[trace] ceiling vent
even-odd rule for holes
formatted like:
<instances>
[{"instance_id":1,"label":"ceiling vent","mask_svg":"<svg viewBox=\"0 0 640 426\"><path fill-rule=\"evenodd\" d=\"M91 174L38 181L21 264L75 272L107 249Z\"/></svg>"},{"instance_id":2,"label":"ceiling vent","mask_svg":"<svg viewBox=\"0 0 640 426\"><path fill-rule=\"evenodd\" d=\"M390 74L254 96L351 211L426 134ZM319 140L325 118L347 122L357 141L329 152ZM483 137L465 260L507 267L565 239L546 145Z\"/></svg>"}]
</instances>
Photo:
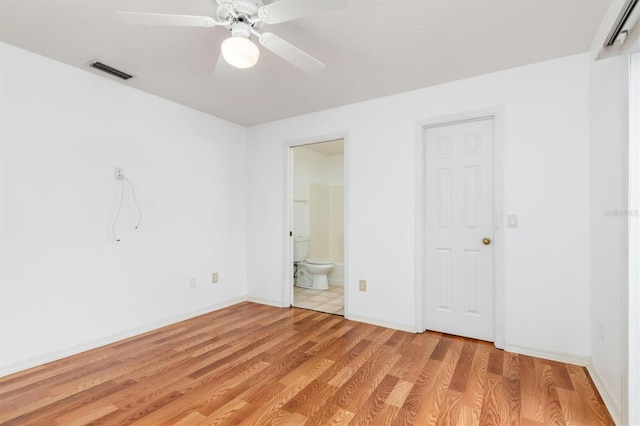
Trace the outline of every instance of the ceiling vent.
<instances>
[{"instance_id":1,"label":"ceiling vent","mask_svg":"<svg viewBox=\"0 0 640 426\"><path fill-rule=\"evenodd\" d=\"M89 63L91 67L106 73L123 80L127 80L133 77L133 75L124 72L94 60Z\"/></svg>"}]
</instances>

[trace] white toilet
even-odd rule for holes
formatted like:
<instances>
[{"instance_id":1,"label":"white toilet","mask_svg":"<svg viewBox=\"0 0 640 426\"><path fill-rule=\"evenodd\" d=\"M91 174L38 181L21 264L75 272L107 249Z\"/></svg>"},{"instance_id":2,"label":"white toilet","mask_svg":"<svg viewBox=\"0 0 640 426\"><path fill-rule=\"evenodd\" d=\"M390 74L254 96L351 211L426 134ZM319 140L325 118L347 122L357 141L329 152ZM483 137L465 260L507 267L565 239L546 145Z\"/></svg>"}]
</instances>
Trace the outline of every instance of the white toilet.
<instances>
[{"instance_id":1,"label":"white toilet","mask_svg":"<svg viewBox=\"0 0 640 426\"><path fill-rule=\"evenodd\" d=\"M295 278L295 286L305 288L320 290L325 290L329 288L327 275L333 268L333 263L316 259L306 258L309 254L309 239L305 237L294 237L294 252Z\"/></svg>"}]
</instances>

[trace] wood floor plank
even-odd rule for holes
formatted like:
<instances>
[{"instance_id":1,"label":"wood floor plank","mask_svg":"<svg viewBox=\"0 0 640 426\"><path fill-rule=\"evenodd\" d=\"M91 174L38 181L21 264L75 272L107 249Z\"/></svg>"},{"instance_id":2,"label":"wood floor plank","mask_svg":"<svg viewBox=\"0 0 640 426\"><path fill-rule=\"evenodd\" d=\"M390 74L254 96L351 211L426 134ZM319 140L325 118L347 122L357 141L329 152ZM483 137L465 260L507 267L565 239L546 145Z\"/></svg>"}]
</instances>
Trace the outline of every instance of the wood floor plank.
<instances>
[{"instance_id":1,"label":"wood floor plank","mask_svg":"<svg viewBox=\"0 0 640 426\"><path fill-rule=\"evenodd\" d=\"M55 419L56 424L68 426L80 426L88 424L95 420L118 410L118 407L111 404L109 404L89 410L83 410L72 413L68 413L64 415L60 416Z\"/></svg>"},{"instance_id":2,"label":"wood floor plank","mask_svg":"<svg viewBox=\"0 0 640 426\"><path fill-rule=\"evenodd\" d=\"M390 394L399 380L397 377L389 375L385 375L381 382L376 386L372 392L369 392L369 396L365 402L360 406L348 412L355 414L349 423L351 425L360 425L365 426L377 423L378 424L382 424L380 419L377 418Z\"/></svg>"},{"instance_id":3,"label":"wood floor plank","mask_svg":"<svg viewBox=\"0 0 640 426\"><path fill-rule=\"evenodd\" d=\"M480 415L479 424L484 425L497 425L505 423L508 417L508 408L500 402L505 400L504 382L501 374L499 375L488 372L487 377L487 382L483 399L483 403Z\"/></svg>"},{"instance_id":4,"label":"wood floor plank","mask_svg":"<svg viewBox=\"0 0 640 426\"><path fill-rule=\"evenodd\" d=\"M566 368L573 386L577 392L572 392L579 398L579 402L573 404L572 409L562 411L568 413L579 412L586 412L586 421L592 421L589 419L597 419L600 424L610 424L610 417L600 396L597 392L593 383L584 367L575 366L567 364ZM570 392L564 391L563 394L573 394Z\"/></svg>"},{"instance_id":5,"label":"wood floor plank","mask_svg":"<svg viewBox=\"0 0 640 426\"><path fill-rule=\"evenodd\" d=\"M26 424L34 426L51 424L54 420L53 419L66 413L70 413L83 407L92 407L97 408L104 405L104 400L109 398L112 394L136 383L135 381L130 380L120 383L108 382L88 391L83 392L61 400L37 410L28 413L14 420L15 424Z\"/></svg>"},{"instance_id":6,"label":"wood floor plank","mask_svg":"<svg viewBox=\"0 0 640 426\"><path fill-rule=\"evenodd\" d=\"M444 395L443 403L436 421L431 423L453 425L467 424L464 420L466 416L463 403L464 395L462 392L450 388Z\"/></svg>"},{"instance_id":7,"label":"wood floor plank","mask_svg":"<svg viewBox=\"0 0 640 426\"><path fill-rule=\"evenodd\" d=\"M255 410L255 407L243 400L239 399L231 399L229 402L205 417L202 413L196 412L202 417L201 424L206 425L212 425L230 423L232 419L237 417L240 413L245 412L245 416L249 414ZM196 426L195 424L187 426ZM147 423L150 419L146 419Z\"/></svg>"},{"instance_id":8,"label":"wood floor plank","mask_svg":"<svg viewBox=\"0 0 640 426\"><path fill-rule=\"evenodd\" d=\"M562 410L554 380L553 372L550 366L542 360L536 359L534 363L539 374L542 379L543 387L543 394L545 398L544 402L545 416L545 424L561 425L567 423Z\"/></svg>"},{"instance_id":9,"label":"wood floor plank","mask_svg":"<svg viewBox=\"0 0 640 426\"><path fill-rule=\"evenodd\" d=\"M0 378L0 425L182 425L187 426L210 425L421 425L440 424L463 425L531 425L566 424L608 425L614 424L585 368L501 351L489 343L433 332L414 334L347 320L343 317L301 309L285 309L245 302L28 370Z\"/></svg>"},{"instance_id":10,"label":"wood floor plank","mask_svg":"<svg viewBox=\"0 0 640 426\"><path fill-rule=\"evenodd\" d=\"M340 426L347 425L351 424L351 421L354 416L354 413L341 409L339 409L329 420L327 424L329 426Z\"/></svg>"},{"instance_id":11,"label":"wood floor plank","mask_svg":"<svg viewBox=\"0 0 640 426\"><path fill-rule=\"evenodd\" d=\"M488 373L498 375L502 375L503 373L504 355L504 351L492 351L489 358L488 368L487 369Z\"/></svg>"},{"instance_id":12,"label":"wood floor plank","mask_svg":"<svg viewBox=\"0 0 640 426\"><path fill-rule=\"evenodd\" d=\"M555 387L573 391L574 389L572 382L565 364L558 362L550 360L543 361L548 365L549 365L553 373Z\"/></svg>"},{"instance_id":13,"label":"wood floor plank","mask_svg":"<svg viewBox=\"0 0 640 426\"><path fill-rule=\"evenodd\" d=\"M431 358L424 364L421 374L416 381L406 398L404 403L398 412L394 421L398 424L407 425L411 425L415 424L419 421L418 414L422 406L423 402L433 390L436 376L442 365L442 361Z\"/></svg>"},{"instance_id":14,"label":"wood floor plank","mask_svg":"<svg viewBox=\"0 0 640 426\"><path fill-rule=\"evenodd\" d=\"M400 408L404 403L407 397L413 386L413 383L398 379L394 387L386 399L385 403ZM394 375L390 377L395 377Z\"/></svg>"},{"instance_id":15,"label":"wood floor plank","mask_svg":"<svg viewBox=\"0 0 640 426\"><path fill-rule=\"evenodd\" d=\"M213 421L211 422L207 422L207 418L201 414L197 412L192 412L172 425L175 426L199 426L209 424L217 424Z\"/></svg>"},{"instance_id":16,"label":"wood floor plank","mask_svg":"<svg viewBox=\"0 0 640 426\"><path fill-rule=\"evenodd\" d=\"M270 424L265 422L270 418L270 412L277 411L287 412L284 409L285 404L296 396L312 382L317 378L315 377L302 375L299 379L284 389L279 394L257 408L247 419L252 424ZM307 419L307 417L303 416L296 412L290 414L297 416L294 418L302 418ZM317 374L321 372L321 370L317 370Z\"/></svg>"},{"instance_id":17,"label":"wood floor plank","mask_svg":"<svg viewBox=\"0 0 640 426\"><path fill-rule=\"evenodd\" d=\"M449 388L454 391L464 394L471 369L475 352L475 346L470 342L465 342L454 372Z\"/></svg>"},{"instance_id":18,"label":"wood floor plank","mask_svg":"<svg viewBox=\"0 0 640 426\"><path fill-rule=\"evenodd\" d=\"M519 372L519 359L518 355L506 352L504 354L503 375L504 395L506 404L505 405L507 416L506 423L513 425L517 425L521 423L519 419L521 418L521 396Z\"/></svg>"},{"instance_id":19,"label":"wood floor plank","mask_svg":"<svg viewBox=\"0 0 640 426\"><path fill-rule=\"evenodd\" d=\"M357 356L350 362L346 365L331 378L328 383L337 387L339 387L352 378L353 374L361 368L365 363L379 352L384 349L384 341L387 336L393 333L393 330L385 330L384 334L378 339L371 342L362 353Z\"/></svg>"},{"instance_id":20,"label":"wood floor plank","mask_svg":"<svg viewBox=\"0 0 640 426\"><path fill-rule=\"evenodd\" d=\"M480 417L484 395L485 388L487 384L487 372L490 355L495 348L487 342L480 342L476 345L476 349L469 377L463 398L463 404L465 408L462 415L465 417L465 424L479 424Z\"/></svg>"},{"instance_id":21,"label":"wood floor plank","mask_svg":"<svg viewBox=\"0 0 640 426\"><path fill-rule=\"evenodd\" d=\"M443 359L439 369L435 377L433 385L424 399L417 413L417 418L424 420L426 424L435 424L443 411L446 407L445 405L451 380L455 371L465 343L465 339L459 338L451 339L447 337L450 341L448 349ZM459 403L461 401L457 398L455 402Z\"/></svg>"},{"instance_id":22,"label":"wood floor plank","mask_svg":"<svg viewBox=\"0 0 640 426\"><path fill-rule=\"evenodd\" d=\"M335 360L334 364L319 376L318 380L328 383L335 375L341 371L362 353L368 347L373 343L369 340L363 339ZM347 348L340 344L341 350Z\"/></svg>"},{"instance_id":23,"label":"wood floor plank","mask_svg":"<svg viewBox=\"0 0 640 426\"><path fill-rule=\"evenodd\" d=\"M316 410L325 404L326 400L335 393L336 387L318 380L313 380L293 397L283 405L282 409L293 413L296 412L310 418Z\"/></svg>"},{"instance_id":24,"label":"wood floor plank","mask_svg":"<svg viewBox=\"0 0 640 426\"><path fill-rule=\"evenodd\" d=\"M536 424L544 424L545 418L544 413L545 409L541 402L544 401L542 379L536 370L534 358L524 355L519 355L519 372L521 384L521 413L523 421L532 422Z\"/></svg>"},{"instance_id":25,"label":"wood floor plank","mask_svg":"<svg viewBox=\"0 0 640 426\"><path fill-rule=\"evenodd\" d=\"M440 336L425 340L422 346L419 346L413 342L403 348L401 358L396 364L390 373L391 374L398 377L403 380L408 382L415 383L421 372L424 365L430 357L438 343Z\"/></svg>"},{"instance_id":26,"label":"wood floor plank","mask_svg":"<svg viewBox=\"0 0 640 426\"><path fill-rule=\"evenodd\" d=\"M362 408L363 405L371 395L375 395L380 383L384 382L385 377L390 369L401 355L393 352L381 352L380 354L369 359L345 384L345 389L351 388L351 392L345 392L349 397L338 401L340 406L350 412L355 412ZM393 387L392 385L385 394L385 398ZM389 379L395 384L397 378ZM387 391L386 386L381 389Z\"/></svg>"},{"instance_id":27,"label":"wood floor plank","mask_svg":"<svg viewBox=\"0 0 640 426\"><path fill-rule=\"evenodd\" d=\"M382 425L394 425L399 423L394 423L400 408L394 405L391 405L384 403L377 415L375 424Z\"/></svg>"}]
</instances>

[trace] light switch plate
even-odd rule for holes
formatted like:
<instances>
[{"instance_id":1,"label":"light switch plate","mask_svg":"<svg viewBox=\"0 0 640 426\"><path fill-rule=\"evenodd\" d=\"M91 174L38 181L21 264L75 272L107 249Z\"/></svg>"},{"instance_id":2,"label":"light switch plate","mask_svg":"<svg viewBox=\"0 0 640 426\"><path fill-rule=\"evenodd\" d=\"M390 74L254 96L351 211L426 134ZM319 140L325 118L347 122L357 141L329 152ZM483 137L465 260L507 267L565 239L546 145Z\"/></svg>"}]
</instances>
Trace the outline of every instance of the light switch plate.
<instances>
[{"instance_id":1,"label":"light switch plate","mask_svg":"<svg viewBox=\"0 0 640 426\"><path fill-rule=\"evenodd\" d=\"M518 228L518 216L519 215L511 214L507 216L507 224L508 228Z\"/></svg>"}]
</instances>

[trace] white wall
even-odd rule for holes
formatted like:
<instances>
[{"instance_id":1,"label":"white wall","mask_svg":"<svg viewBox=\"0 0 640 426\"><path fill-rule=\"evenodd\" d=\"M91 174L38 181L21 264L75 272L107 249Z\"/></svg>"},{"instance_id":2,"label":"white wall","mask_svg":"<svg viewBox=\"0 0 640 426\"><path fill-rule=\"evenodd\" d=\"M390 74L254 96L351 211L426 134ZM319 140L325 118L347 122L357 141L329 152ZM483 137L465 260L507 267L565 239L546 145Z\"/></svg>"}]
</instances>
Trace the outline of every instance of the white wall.
<instances>
[{"instance_id":1,"label":"white wall","mask_svg":"<svg viewBox=\"0 0 640 426\"><path fill-rule=\"evenodd\" d=\"M629 231L628 249L629 253L629 275L628 308L629 315L628 338L628 391L626 399L629 407L627 420L629 424L640 424L640 361L640 219L639 215L640 209L640 36L636 41L631 61L629 92L629 177L629 201L628 205L630 212L628 227Z\"/></svg>"},{"instance_id":2,"label":"white wall","mask_svg":"<svg viewBox=\"0 0 640 426\"><path fill-rule=\"evenodd\" d=\"M625 352L628 346L627 317L629 287L627 254L628 232L626 212L628 208L628 95L629 55L623 48L622 55L591 62L589 87L590 93L590 247L591 278L590 353L591 359L589 370L608 408L616 423L637 424L640 420L637 416L638 394L627 395L626 382L632 383L631 388L637 389L638 378L636 374L625 377L628 373ZM613 0L592 43L590 55L594 60L601 51L604 41L626 0ZM636 347L630 353L630 358L637 367L638 352ZM637 314L631 311L631 318L637 318ZM633 34L626 43L631 44Z\"/></svg>"},{"instance_id":3,"label":"white wall","mask_svg":"<svg viewBox=\"0 0 640 426\"><path fill-rule=\"evenodd\" d=\"M591 358L596 373L603 381L607 388L606 392L613 396L619 413L622 399L622 387L621 380L622 372L623 304L623 246L624 242L623 217L613 212L621 212L623 200L622 183L623 177L622 167L623 155L622 132L622 76L624 61L620 56L591 63L590 81L591 109L590 164L591 202L590 206L591 288Z\"/></svg>"},{"instance_id":4,"label":"white wall","mask_svg":"<svg viewBox=\"0 0 640 426\"><path fill-rule=\"evenodd\" d=\"M0 43L0 157L1 161L0 216L0 375L170 321L245 298L246 291L246 129L127 87L105 78ZM123 240L117 244L110 237L110 226L116 208L118 185L113 176L115 166L123 167L126 175L134 182L144 215L140 230L125 229L135 218L128 203L120 231ZM213 271L220 272L219 285L208 284ZM187 289L190 277L197 278L198 288Z\"/></svg>"},{"instance_id":5,"label":"white wall","mask_svg":"<svg viewBox=\"0 0 640 426\"><path fill-rule=\"evenodd\" d=\"M588 55L584 54L487 75L257 126L249 129L248 168L248 286L249 296L283 304L283 265L285 261L284 196L285 162L284 147L289 141L325 141L327 135L348 134L345 145L348 179L347 265L348 316L406 329L416 329L414 296L416 282L415 229L417 125L423 120L498 107L504 110L504 205L506 212L519 214L520 228L505 233L506 343L514 348L525 348L586 359L589 351L589 274L588 95ZM357 279L368 279L368 292L357 292Z\"/></svg>"}]
</instances>

